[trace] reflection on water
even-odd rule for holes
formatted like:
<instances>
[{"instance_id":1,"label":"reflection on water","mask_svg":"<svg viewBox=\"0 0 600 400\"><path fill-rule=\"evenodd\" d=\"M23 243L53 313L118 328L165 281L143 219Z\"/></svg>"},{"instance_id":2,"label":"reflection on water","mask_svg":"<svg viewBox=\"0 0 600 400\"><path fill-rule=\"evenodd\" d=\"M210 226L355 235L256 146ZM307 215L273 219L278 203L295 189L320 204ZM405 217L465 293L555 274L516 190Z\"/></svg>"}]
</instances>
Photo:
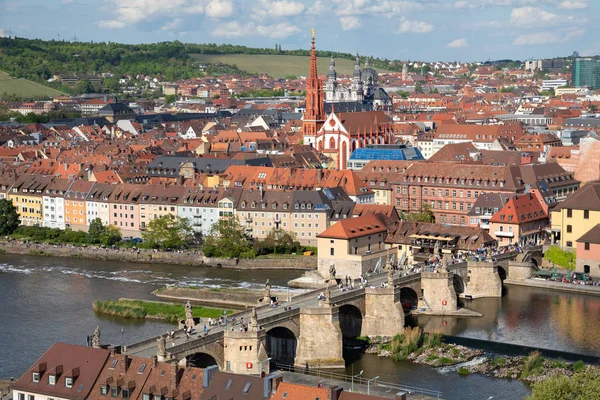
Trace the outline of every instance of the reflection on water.
<instances>
[{"instance_id":1,"label":"reflection on water","mask_svg":"<svg viewBox=\"0 0 600 400\"><path fill-rule=\"evenodd\" d=\"M600 298L596 297L517 286L509 286L505 297L497 298L479 299L465 302L465 307L480 312L484 317L459 318L436 316L418 316L418 323L425 331L442 333L447 335L458 336L544 348L568 352L600 356Z\"/></svg>"}]
</instances>

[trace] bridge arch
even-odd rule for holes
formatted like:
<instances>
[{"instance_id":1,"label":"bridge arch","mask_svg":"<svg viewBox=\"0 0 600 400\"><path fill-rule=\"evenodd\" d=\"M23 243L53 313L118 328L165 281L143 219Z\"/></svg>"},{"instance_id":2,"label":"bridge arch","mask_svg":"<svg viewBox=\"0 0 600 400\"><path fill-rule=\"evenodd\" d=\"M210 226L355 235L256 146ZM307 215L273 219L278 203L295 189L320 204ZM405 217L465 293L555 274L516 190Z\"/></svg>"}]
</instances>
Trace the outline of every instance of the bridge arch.
<instances>
[{"instance_id":1,"label":"bridge arch","mask_svg":"<svg viewBox=\"0 0 600 400\"><path fill-rule=\"evenodd\" d=\"M400 301L405 314L409 313L412 309L418 306L418 299L419 301L418 295L416 291L410 287L402 287L400 290Z\"/></svg>"},{"instance_id":2,"label":"bridge arch","mask_svg":"<svg viewBox=\"0 0 600 400\"><path fill-rule=\"evenodd\" d=\"M215 365L219 365L221 367L218 362L216 358L212 355L206 352L195 352L197 353L190 354L185 357L187 365L193 367L204 368Z\"/></svg>"},{"instance_id":3,"label":"bridge arch","mask_svg":"<svg viewBox=\"0 0 600 400\"><path fill-rule=\"evenodd\" d=\"M277 326L270 329L266 333L266 349L268 356L273 360L271 361L290 365L294 365L298 340L296 334L288 328L283 326Z\"/></svg>"},{"instance_id":4,"label":"bridge arch","mask_svg":"<svg viewBox=\"0 0 600 400\"><path fill-rule=\"evenodd\" d=\"M502 282L504 282L506 279L508 275L507 271L503 266L499 265L496 266L497 272Z\"/></svg>"},{"instance_id":5,"label":"bridge arch","mask_svg":"<svg viewBox=\"0 0 600 400\"><path fill-rule=\"evenodd\" d=\"M360 309L354 305L350 304L346 304L339 307L339 324L342 334L343 338L353 338L357 337L361 335L363 322L363 317L362 313Z\"/></svg>"},{"instance_id":6,"label":"bridge arch","mask_svg":"<svg viewBox=\"0 0 600 400\"><path fill-rule=\"evenodd\" d=\"M457 296L465 292L466 286L464 281L462 277L458 274L453 274L453 285L455 292Z\"/></svg>"}]
</instances>

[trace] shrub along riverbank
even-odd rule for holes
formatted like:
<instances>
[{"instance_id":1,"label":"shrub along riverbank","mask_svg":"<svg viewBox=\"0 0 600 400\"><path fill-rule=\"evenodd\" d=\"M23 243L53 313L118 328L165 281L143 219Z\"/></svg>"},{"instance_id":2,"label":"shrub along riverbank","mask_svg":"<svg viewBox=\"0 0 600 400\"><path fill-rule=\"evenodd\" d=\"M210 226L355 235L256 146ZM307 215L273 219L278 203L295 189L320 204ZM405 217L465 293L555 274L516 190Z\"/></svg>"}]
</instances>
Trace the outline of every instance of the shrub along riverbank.
<instances>
[{"instance_id":1,"label":"shrub along riverbank","mask_svg":"<svg viewBox=\"0 0 600 400\"><path fill-rule=\"evenodd\" d=\"M397 361L406 360L435 367L456 365L472 361L474 362L458 366L457 373L462 376L477 373L497 378L518 379L528 383L541 382L559 376L571 377L577 374L586 372L600 375L600 367L586 365L581 361L574 363L569 363L562 360L555 360L544 358L537 350L526 356L496 357L486 355L484 351L476 349L471 349L461 345L447 344L443 343L443 338L441 334L424 333L419 327L409 328L391 338L375 338L361 337L357 339L367 345L365 352L375 354L382 357L390 357Z\"/></svg>"},{"instance_id":2,"label":"shrub along riverbank","mask_svg":"<svg viewBox=\"0 0 600 400\"><path fill-rule=\"evenodd\" d=\"M143 319L143 318L163 320L167 322L176 323L185 318L185 306L181 304L171 303L124 299L120 299L115 301L103 301L99 300L93 303L94 312L127 318ZM213 308L194 306L192 310L194 317L203 318L217 318L223 315L224 312L231 315L232 311Z\"/></svg>"}]
</instances>

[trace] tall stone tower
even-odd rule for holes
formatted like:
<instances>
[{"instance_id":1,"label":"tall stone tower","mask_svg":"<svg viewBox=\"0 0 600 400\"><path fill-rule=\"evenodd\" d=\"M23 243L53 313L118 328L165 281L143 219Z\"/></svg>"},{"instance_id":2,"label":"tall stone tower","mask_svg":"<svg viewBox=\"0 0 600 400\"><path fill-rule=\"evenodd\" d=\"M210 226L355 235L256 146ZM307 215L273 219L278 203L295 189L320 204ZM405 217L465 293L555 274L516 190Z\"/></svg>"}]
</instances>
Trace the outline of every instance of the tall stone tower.
<instances>
[{"instance_id":1,"label":"tall stone tower","mask_svg":"<svg viewBox=\"0 0 600 400\"><path fill-rule=\"evenodd\" d=\"M351 87L351 101L363 101L364 96L363 87L362 77L359 57L357 53L355 61L355 65Z\"/></svg>"},{"instance_id":2,"label":"tall stone tower","mask_svg":"<svg viewBox=\"0 0 600 400\"><path fill-rule=\"evenodd\" d=\"M406 63L404 63L402 69L402 80L405 81L408 79L408 68Z\"/></svg>"},{"instance_id":3,"label":"tall stone tower","mask_svg":"<svg viewBox=\"0 0 600 400\"><path fill-rule=\"evenodd\" d=\"M313 28L312 32L311 47L310 66L309 75L306 82L306 109L304 114L302 130L305 144L315 145L315 138L318 131L323 125L325 121L323 87L323 82L319 79L317 69L317 61L315 49L315 36Z\"/></svg>"}]
</instances>

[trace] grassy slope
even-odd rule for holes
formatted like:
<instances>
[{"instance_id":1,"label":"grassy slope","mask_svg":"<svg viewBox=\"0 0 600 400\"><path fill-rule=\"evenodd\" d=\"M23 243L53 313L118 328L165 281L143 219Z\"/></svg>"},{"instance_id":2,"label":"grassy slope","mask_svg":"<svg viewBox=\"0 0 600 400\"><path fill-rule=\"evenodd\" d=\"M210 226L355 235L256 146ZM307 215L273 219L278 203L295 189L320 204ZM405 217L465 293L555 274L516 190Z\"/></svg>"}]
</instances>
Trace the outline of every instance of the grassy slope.
<instances>
[{"instance_id":1,"label":"grassy slope","mask_svg":"<svg viewBox=\"0 0 600 400\"><path fill-rule=\"evenodd\" d=\"M254 74L265 73L275 78L281 78L292 75L295 76L304 76L308 75L309 61L309 56L271 55L231 54L196 54L192 56L201 63L212 63L235 64L240 69ZM334 59L336 66L336 72L339 74L351 75L354 69L354 61L345 59ZM326 75L329 69L329 63L330 59L325 57L318 57L318 70L320 75ZM380 73L386 71L377 69Z\"/></svg>"},{"instance_id":2,"label":"grassy slope","mask_svg":"<svg viewBox=\"0 0 600 400\"><path fill-rule=\"evenodd\" d=\"M15 94L22 97L41 96L56 96L63 95L64 93L29 80L23 79L15 79L10 77L10 75L3 71L0 71L0 95L4 93L11 94Z\"/></svg>"}]
</instances>

